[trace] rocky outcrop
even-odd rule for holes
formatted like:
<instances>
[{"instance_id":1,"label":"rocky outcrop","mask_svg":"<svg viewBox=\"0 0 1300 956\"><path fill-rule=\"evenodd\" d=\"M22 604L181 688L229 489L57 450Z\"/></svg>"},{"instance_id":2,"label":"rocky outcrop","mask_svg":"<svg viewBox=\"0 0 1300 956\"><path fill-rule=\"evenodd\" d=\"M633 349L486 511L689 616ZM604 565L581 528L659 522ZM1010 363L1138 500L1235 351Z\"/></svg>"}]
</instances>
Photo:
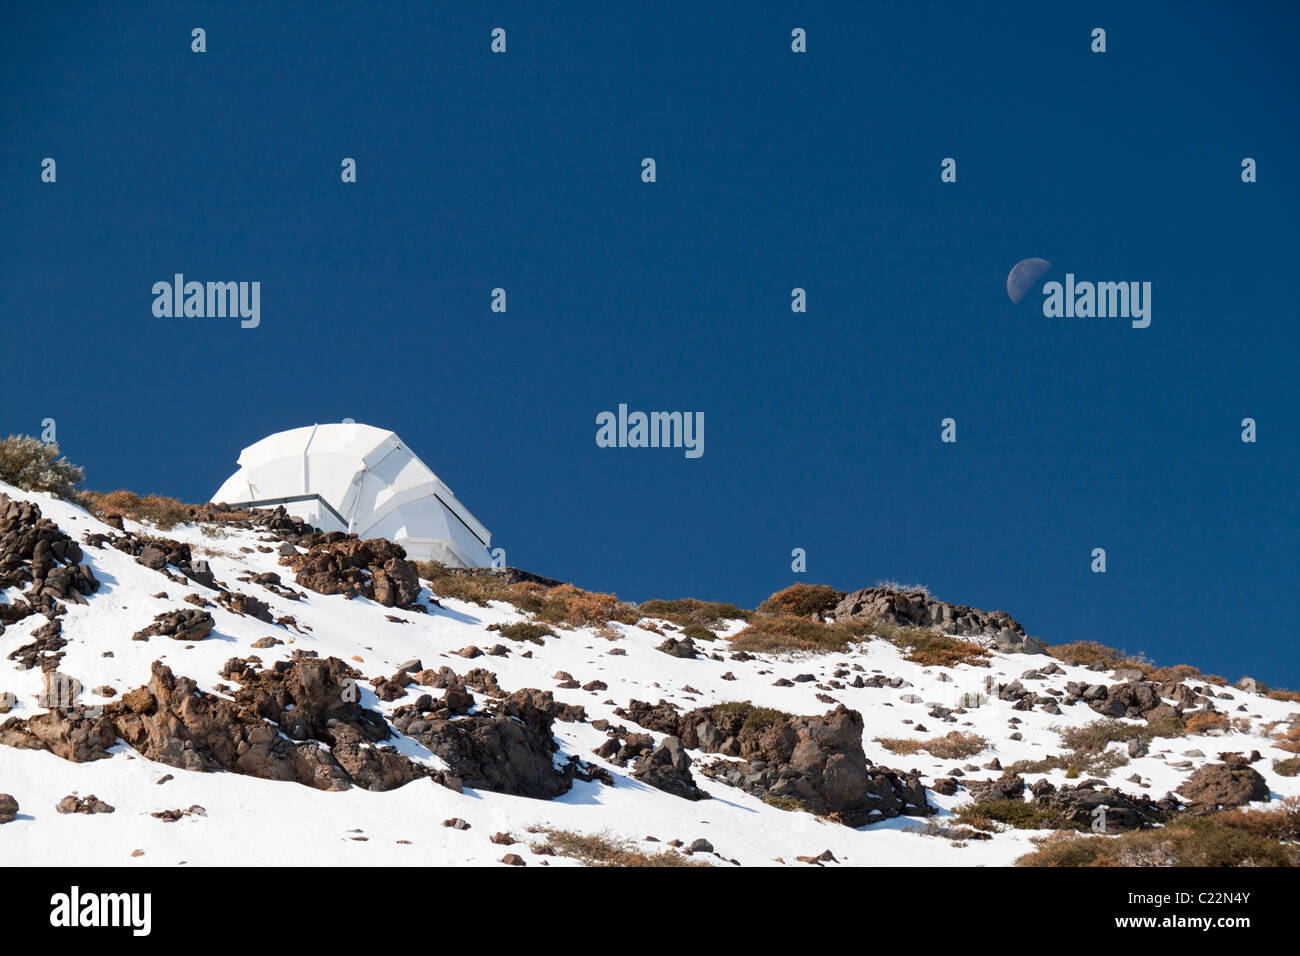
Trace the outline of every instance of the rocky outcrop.
<instances>
[{"instance_id":1,"label":"rocky outcrop","mask_svg":"<svg viewBox=\"0 0 1300 956\"><path fill-rule=\"evenodd\" d=\"M860 826L898 815L927 815L933 812L919 777L874 765L866 758L862 747L863 719L858 712L841 706L820 716L778 715L740 706L702 708L680 715L672 705L662 701L657 706L635 700L614 712L652 730L678 737L687 748L743 758L743 762L721 761L698 768L701 773L781 805L797 806L822 815L833 815L848 826Z\"/></svg>"},{"instance_id":2,"label":"rocky outcrop","mask_svg":"<svg viewBox=\"0 0 1300 956\"><path fill-rule=\"evenodd\" d=\"M708 799L709 795L698 787L690 771L691 760L678 737L668 736L649 753L637 758L632 769L633 778L667 793L692 801Z\"/></svg>"},{"instance_id":3,"label":"rocky outcrop","mask_svg":"<svg viewBox=\"0 0 1300 956\"><path fill-rule=\"evenodd\" d=\"M0 602L0 635L6 627L35 614L43 614L48 622L34 630L31 642L10 652L9 659L28 669L38 666L47 671L58 666L66 641L60 636L61 626L58 617L67 612L63 602L86 604L86 597L98 589L99 583L87 565L82 564L83 553L79 544L61 531L53 521L43 517L38 506L30 502L11 499L0 492L0 595L11 587L22 590L23 600L12 604Z\"/></svg>"},{"instance_id":4,"label":"rocky outcrop","mask_svg":"<svg viewBox=\"0 0 1300 956\"><path fill-rule=\"evenodd\" d=\"M98 582L88 568L80 563L83 556L80 545L61 531L54 522L42 516L39 507L32 502L12 500L0 492L0 591L13 587L28 588L25 596L32 607L43 612L59 600L85 604L85 597L98 589Z\"/></svg>"},{"instance_id":5,"label":"rocky outcrop","mask_svg":"<svg viewBox=\"0 0 1300 956\"><path fill-rule=\"evenodd\" d=\"M819 717L793 716L775 723L750 742L742 740L742 750L750 750L744 769L723 761L701 771L771 801L791 801L815 814L831 816L853 828L900 815L928 815L934 811L927 802L925 789L919 777L876 766L866 759L862 746L863 721L860 713L841 706Z\"/></svg>"},{"instance_id":6,"label":"rocky outcrop","mask_svg":"<svg viewBox=\"0 0 1300 956\"><path fill-rule=\"evenodd\" d=\"M11 822L15 819L20 808L18 802L12 795L5 793L0 793L0 825Z\"/></svg>"},{"instance_id":7,"label":"rocky outcrop","mask_svg":"<svg viewBox=\"0 0 1300 956\"><path fill-rule=\"evenodd\" d=\"M57 668L63 657L62 649L68 644L62 636L62 623L59 617L54 617L32 630L29 642L17 648L8 655L8 659L14 661L23 669L32 669L38 666L47 671Z\"/></svg>"},{"instance_id":8,"label":"rocky outcrop","mask_svg":"<svg viewBox=\"0 0 1300 956\"><path fill-rule=\"evenodd\" d=\"M419 611L424 609L418 602L421 588L415 564L406 559L406 552L401 546L385 539L358 540L355 535L331 534L308 537L314 540L306 554L284 554L279 561L292 569L298 584L318 593L365 597L385 606Z\"/></svg>"},{"instance_id":9,"label":"rocky outcrop","mask_svg":"<svg viewBox=\"0 0 1300 956\"><path fill-rule=\"evenodd\" d=\"M836 606L831 615L836 622L878 620L895 626L926 628L957 636L983 638L991 641L998 650L1005 652L1044 653L1046 648L1042 641L1026 635L1023 626L1002 611L987 611L937 600L922 592L904 591L873 586L848 593Z\"/></svg>"},{"instance_id":10,"label":"rocky outcrop","mask_svg":"<svg viewBox=\"0 0 1300 956\"><path fill-rule=\"evenodd\" d=\"M435 704L429 694L394 713L394 727L417 740L448 764L448 773L467 787L549 800L570 790L573 780L600 778L573 757L557 769L553 755L559 748L550 729L554 721L571 712L567 705L557 704L550 692L529 688L516 691L504 699L490 701L483 712L460 716L450 716L464 707L456 705L464 687L450 683L442 705Z\"/></svg>"},{"instance_id":11,"label":"rocky outcrop","mask_svg":"<svg viewBox=\"0 0 1300 956\"><path fill-rule=\"evenodd\" d=\"M1098 713L1112 717L1144 718L1150 721L1181 716L1189 709L1204 705L1212 707L1203 691L1178 681L1156 682L1139 677L1111 685L1070 682L1065 685L1066 695L1063 702L1068 704L1081 700Z\"/></svg>"},{"instance_id":12,"label":"rocky outcrop","mask_svg":"<svg viewBox=\"0 0 1300 956\"><path fill-rule=\"evenodd\" d=\"M1177 791L1188 800L1194 810L1200 811L1241 806L1253 801L1264 801L1270 799L1270 790L1264 777L1250 766L1245 758L1238 755L1227 755L1231 760L1221 764L1209 764L1200 768Z\"/></svg>"},{"instance_id":13,"label":"rocky outcrop","mask_svg":"<svg viewBox=\"0 0 1300 956\"><path fill-rule=\"evenodd\" d=\"M195 608L186 608L160 613L155 618L153 623L133 635L132 640L144 641L153 636L164 636L180 641L198 641L207 638L215 626L214 620L209 612Z\"/></svg>"},{"instance_id":14,"label":"rocky outcrop","mask_svg":"<svg viewBox=\"0 0 1300 956\"><path fill-rule=\"evenodd\" d=\"M356 704L346 682L361 676L337 658L321 660L303 655L258 672L249 662L233 659L223 669L222 676L240 682L233 701L201 691L190 678L175 676L169 668L155 660L150 682L104 708L66 707L26 719L11 718L0 725L0 744L30 749L44 749L78 763L103 758L119 737L148 759L194 771L228 771L269 779L290 781L325 790L343 790L353 785L384 791L431 773L389 747L377 746L392 735L383 717Z\"/></svg>"},{"instance_id":15,"label":"rocky outcrop","mask_svg":"<svg viewBox=\"0 0 1300 956\"><path fill-rule=\"evenodd\" d=\"M1144 794L1132 795L1108 786L1101 780L1086 780L1077 785L1058 788L1044 779L1028 786L1019 774L1008 772L991 781L968 781L967 786L976 804L1000 800L1023 801L1028 790L1030 807L1040 812L1036 817L1039 826L1109 833L1140 829L1166 822L1181 809L1179 802L1170 796L1157 801Z\"/></svg>"},{"instance_id":16,"label":"rocky outcrop","mask_svg":"<svg viewBox=\"0 0 1300 956\"><path fill-rule=\"evenodd\" d=\"M200 505L190 508L190 517L192 521L235 528L263 530L279 540L296 544L312 535L320 535L319 531L302 519L289 514L282 505L272 509L247 509L221 503Z\"/></svg>"},{"instance_id":17,"label":"rocky outcrop","mask_svg":"<svg viewBox=\"0 0 1300 956\"><path fill-rule=\"evenodd\" d=\"M267 623L273 623L273 616L267 603L250 595L237 591L227 591L218 596L218 603L229 612L238 616L249 616Z\"/></svg>"},{"instance_id":18,"label":"rocky outcrop","mask_svg":"<svg viewBox=\"0 0 1300 956\"><path fill-rule=\"evenodd\" d=\"M36 715L26 720L12 716L0 724L0 744L21 749L46 750L64 759L75 762L86 762L107 757L109 748L115 744L118 736L116 727L105 715L102 709L78 705L60 708Z\"/></svg>"},{"instance_id":19,"label":"rocky outcrop","mask_svg":"<svg viewBox=\"0 0 1300 956\"><path fill-rule=\"evenodd\" d=\"M1032 786L1034 806L1055 813L1060 826L1103 833L1113 833L1146 828L1168 821L1179 809L1178 801L1168 798L1157 801L1144 794L1132 795L1104 785L1099 781L1086 781L1076 786L1057 788L1044 780Z\"/></svg>"},{"instance_id":20,"label":"rocky outcrop","mask_svg":"<svg viewBox=\"0 0 1300 956\"><path fill-rule=\"evenodd\" d=\"M88 546L101 548L109 547L134 557L138 564L159 572L176 583L182 583L188 579L207 587L221 591L222 587L208 568L205 560L195 558L189 544L171 539L130 531L122 531L118 534L90 532L84 536L83 541Z\"/></svg>"}]
</instances>

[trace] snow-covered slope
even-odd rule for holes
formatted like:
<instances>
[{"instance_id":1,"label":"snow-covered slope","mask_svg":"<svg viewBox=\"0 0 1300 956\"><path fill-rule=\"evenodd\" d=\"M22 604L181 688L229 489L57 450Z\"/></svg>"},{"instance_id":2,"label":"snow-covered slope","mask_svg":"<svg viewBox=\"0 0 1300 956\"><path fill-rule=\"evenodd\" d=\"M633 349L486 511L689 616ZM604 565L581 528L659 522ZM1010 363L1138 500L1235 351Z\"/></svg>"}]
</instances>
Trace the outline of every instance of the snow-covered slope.
<instances>
[{"instance_id":1,"label":"snow-covered slope","mask_svg":"<svg viewBox=\"0 0 1300 956\"><path fill-rule=\"evenodd\" d=\"M720 657L679 658L656 649L666 635L628 624L564 630L538 644L505 641L486 627L530 619L510 604L477 605L444 598L422 613L306 590L279 561L279 542L263 531L189 525L162 532L128 521L125 528L188 543L226 586L267 602L274 616L292 615L302 633L217 606L216 592L193 581L178 583L111 547L84 547L84 560L101 584L82 606L71 602L62 621L63 657L57 668L84 686L78 704L107 704L149 681L154 660L219 696L224 662L256 654L267 667L301 649L346 660L368 678L393 675L401 662L419 658L425 669L489 667L507 692L526 687L553 691L557 701L584 706L588 721L554 723L559 762L571 754L609 772L615 784L579 781L555 800L541 800L467 788L461 793L425 778L382 793L354 787L336 792L227 772L195 772L147 760L119 741L108 759L76 764L46 751L0 746L0 788L21 805L16 820L0 827L0 859L7 865L70 864L492 864L511 851L530 865L577 865L574 859L532 853L529 829L550 828L629 839L648 852L703 838L717 851L692 857L719 865L770 865L831 851L839 865L1006 865L1032 849L1032 831L1007 831L987 840L954 841L913 831L926 821L901 815L857 830L804 812L786 810L697 772L695 782L713 798L694 802L651 787L592 752L609 738L590 723L601 718L642 731L613 710L634 699L675 703L683 711L728 701L746 701L792 714L819 715L839 703L863 714L866 758L885 767L918 771L926 785L965 765L968 780L998 778L985 764L1041 759L1062 750L1059 728L1095 721L1100 715L1079 703L1057 715L993 699L945 723L930 716L936 704L956 709L962 694L1020 678L1028 670L1061 663L1044 655L992 653L989 666L922 667L885 640L870 640L841 653L732 657L724 639L745 625L733 621L719 640L701 648ZM1161 797L1222 751L1261 752L1256 767L1276 799L1300 793L1300 779L1273 773L1272 760L1290 758L1263 729L1294 718L1298 705L1230 689L1222 709L1250 720L1251 731L1155 740L1148 755L1134 758L1106 779L1121 789ZM0 633L0 690L17 698L4 720L41 713L42 670L22 670L8 658L46 618L34 614ZM131 640L161 612L190 607L182 598L195 592L213 601L214 630L202 641ZM955 730L982 735L990 744L982 754L957 760L891 753L877 738L931 738ZM11 498L33 502L71 538L115 531L69 502L0 485ZM1115 678L1081 667L1062 666L1062 673L1021 682L1040 691L1071 681L1113 683ZM95 795L115 808L112 814L58 813L55 806L68 794ZM388 716L428 688L414 686L396 701L382 701L361 681L359 704ZM239 579L276 572L303 597L296 602ZM903 679L902 687L853 687L833 675L841 671ZM432 768L441 761L418 741L397 734L395 749ZM964 789L949 797L927 792L940 824L971 795ZM457 650L506 643L509 654L465 660ZM605 690L556 689L560 670L584 684L599 679ZM193 806L204 810L168 823L150 814ZM1027 776L1069 785L1063 770ZM490 839L501 831L520 841L503 847ZM469 830L443 826L449 818L463 818ZM270 635L284 642L270 647L251 646ZM719 758L693 751L697 766ZM22 599L12 587L0 603Z\"/></svg>"}]
</instances>

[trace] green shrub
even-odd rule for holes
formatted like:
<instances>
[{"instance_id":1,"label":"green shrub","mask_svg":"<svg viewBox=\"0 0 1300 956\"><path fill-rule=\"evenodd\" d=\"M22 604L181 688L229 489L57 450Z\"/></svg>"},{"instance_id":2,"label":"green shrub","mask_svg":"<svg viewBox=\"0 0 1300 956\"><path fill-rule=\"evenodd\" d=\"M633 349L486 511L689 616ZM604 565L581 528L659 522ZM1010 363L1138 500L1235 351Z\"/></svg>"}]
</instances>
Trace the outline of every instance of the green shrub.
<instances>
[{"instance_id":1,"label":"green shrub","mask_svg":"<svg viewBox=\"0 0 1300 956\"><path fill-rule=\"evenodd\" d=\"M521 642L528 642L540 645L544 643L543 638L549 636L557 636L556 632L549 626L532 622L516 622L502 625L496 628L497 632L502 636L510 640Z\"/></svg>"},{"instance_id":2,"label":"green shrub","mask_svg":"<svg viewBox=\"0 0 1300 956\"><path fill-rule=\"evenodd\" d=\"M762 732L770 727L791 717L791 714L772 708L758 707L748 701L726 702L714 706L711 711L715 720L739 716L743 716L742 730L751 729Z\"/></svg>"},{"instance_id":3,"label":"green shrub","mask_svg":"<svg viewBox=\"0 0 1300 956\"><path fill-rule=\"evenodd\" d=\"M1061 829L1065 823L1059 813L1042 808L1024 800L1009 798L964 804L956 809L955 813L960 821L976 829L986 831L997 831L1003 826L1018 829Z\"/></svg>"},{"instance_id":4,"label":"green shrub","mask_svg":"<svg viewBox=\"0 0 1300 956\"><path fill-rule=\"evenodd\" d=\"M712 641L716 639L717 635L706 627L699 624L691 624L682 628L680 633L684 637L696 640Z\"/></svg>"},{"instance_id":5,"label":"green shrub","mask_svg":"<svg viewBox=\"0 0 1300 956\"><path fill-rule=\"evenodd\" d=\"M64 498L72 498L75 494L75 485L84 480L84 471L60 456L58 443L45 443L31 436L11 435L0 443L0 480L26 491L45 492Z\"/></svg>"}]
</instances>

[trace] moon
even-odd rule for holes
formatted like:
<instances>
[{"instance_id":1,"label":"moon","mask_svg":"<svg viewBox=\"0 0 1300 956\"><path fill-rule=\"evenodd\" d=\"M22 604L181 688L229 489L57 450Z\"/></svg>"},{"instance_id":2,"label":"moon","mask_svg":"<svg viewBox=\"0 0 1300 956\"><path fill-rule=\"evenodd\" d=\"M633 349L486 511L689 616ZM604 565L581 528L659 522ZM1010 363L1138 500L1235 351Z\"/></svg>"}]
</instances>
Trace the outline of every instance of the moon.
<instances>
[{"instance_id":1,"label":"moon","mask_svg":"<svg viewBox=\"0 0 1300 956\"><path fill-rule=\"evenodd\" d=\"M1008 275L1006 283L1007 294L1014 303L1019 303L1030 289L1046 272L1050 266L1050 262L1040 258L1027 258L1019 262L1013 267Z\"/></svg>"}]
</instances>

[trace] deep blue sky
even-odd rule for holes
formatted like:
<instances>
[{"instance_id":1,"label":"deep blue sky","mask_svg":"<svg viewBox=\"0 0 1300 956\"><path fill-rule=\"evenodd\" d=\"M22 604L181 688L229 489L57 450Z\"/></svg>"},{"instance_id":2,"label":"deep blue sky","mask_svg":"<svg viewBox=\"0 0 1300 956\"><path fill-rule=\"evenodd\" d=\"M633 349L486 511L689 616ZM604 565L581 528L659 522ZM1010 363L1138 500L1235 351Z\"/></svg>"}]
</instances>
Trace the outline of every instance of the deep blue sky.
<instances>
[{"instance_id":1,"label":"deep blue sky","mask_svg":"<svg viewBox=\"0 0 1300 956\"><path fill-rule=\"evenodd\" d=\"M1050 643L1089 639L1224 674L1300 686L1297 634L1296 240L1300 15L1282 5L1188 4L401 4L161 3L106 7L61 2L6 11L0 37L1 432L36 432L53 416L64 452L87 470L87 484L203 500L233 471L240 448L276 430L347 417L396 430L491 530L513 564L636 600L693 595L752 605L792 580L790 549L807 549L807 579L850 589L888 578L923 582L944 599L1008 611ZM1153 324L1137 331L1122 319L1045 319L1037 289L1016 307L1003 290L1008 268L1028 255L1052 260L1050 277L1153 282ZM261 281L262 327L243 331L236 320L153 318L151 286L179 271L191 279ZM595 415L618 406L705 412L705 454L595 447ZM940 444L940 419L957 418L959 443ZM509 312L489 312L490 289L507 288ZM792 287L808 289L808 314L790 313ZM494 26L508 29L508 53L488 52ZM357 158L359 182L340 183L342 157ZM958 183L940 183L940 160L958 159ZM192 27L207 29L208 53L190 53ZM793 27L807 29L809 53L790 53ZM1089 52L1094 26L1107 28L1108 53ZM1258 160L1259 183L1240 182L1244 156ZM1108 573L1090 573L1092 548L1107 549ZM1239 441L1245 416L1258 420L1258 444ZM43 157L57 159L58 183L39 181ZM640 182L644 156L657 159L658 183Z\"/></svg>"}]
</instances>

